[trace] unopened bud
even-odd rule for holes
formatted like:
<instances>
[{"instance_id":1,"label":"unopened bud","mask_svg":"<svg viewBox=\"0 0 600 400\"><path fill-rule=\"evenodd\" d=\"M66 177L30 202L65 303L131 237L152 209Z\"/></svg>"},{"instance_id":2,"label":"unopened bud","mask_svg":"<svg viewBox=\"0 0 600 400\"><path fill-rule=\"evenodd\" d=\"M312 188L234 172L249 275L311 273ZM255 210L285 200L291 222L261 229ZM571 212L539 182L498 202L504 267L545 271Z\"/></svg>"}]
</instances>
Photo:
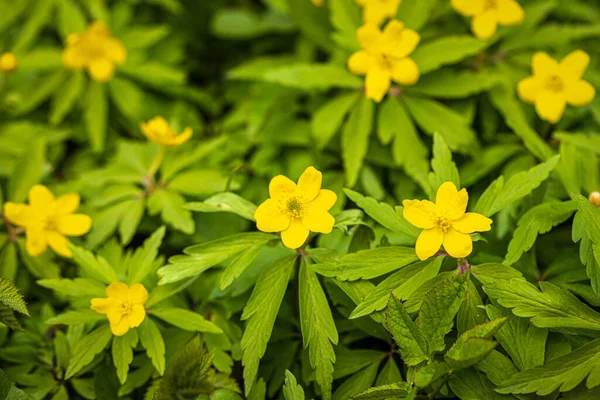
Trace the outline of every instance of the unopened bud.
<instances>
[{"instance_id":1,"label":"unopened bud","mask_svg":"<svg viewBox=\"0 0 600 400\"><path fill-rule=\"evenodd\" d=\"M10 72L15 70L18 66L18 62L17 58L14 54L9 52L6 52L0 55L0 69L5 72Z\"/></svg>"},{"instance_id":2,"label":"unopened bud","mask_svg":"<svg viewBox=\"0 0 600 400\"><path fill-rule=\"evenodd\" d=\"M600 192L596 191L593 192L589 194L589 201L594 205L598 207L600 207Z\"/></svg>"}]
</instances>

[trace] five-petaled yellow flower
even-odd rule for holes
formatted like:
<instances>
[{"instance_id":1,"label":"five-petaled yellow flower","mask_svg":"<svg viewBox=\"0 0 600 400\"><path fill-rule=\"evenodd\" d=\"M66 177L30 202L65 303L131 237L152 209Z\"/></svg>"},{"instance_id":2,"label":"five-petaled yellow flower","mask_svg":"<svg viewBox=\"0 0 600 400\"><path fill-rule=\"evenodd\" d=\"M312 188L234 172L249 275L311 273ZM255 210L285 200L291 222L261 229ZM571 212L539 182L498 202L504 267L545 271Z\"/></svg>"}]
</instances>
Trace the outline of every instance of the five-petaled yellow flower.
<instances>
[{"instance_id":1,"label":"five-petaled yellow flower","mask_svg":"<svg viewBox=\"0 0 600 400\"><path fill-rule=\"evenodd\" d=\"M454 258L462 258L468 256L472 251L472 244L471 233L489 231L491 227L492 220L478 213L465 213L468 201L468 195L465 189L458 191L455 185L451 182L444 182L437 191L435 204L428 200L407 200L403 202L404 209L403 214L405 219L413 225L423 229L416 242L416 253L421 260L425 260L435 254L443 243L445 251Z\"/></svg>"},{"instance_id":2,"label":"five-petaled yellow flower","mask_svg":"<svg viewBox=\"0 0 600 400\"><path fill-rule=\"evenodd\" d=\"M372 23L379 25L385 21L386 18L395 18L401 0L356 0L356 3L363 7L363 20L368 23Z\"/></svg>"},{"instance_id":3,"label":"five-petaled yellow flower","mask_svg":"<svg viewBox=\"0 0 600 400\"><path fill-rule=\"evenodd\" d=\"M126 283L117 282L109 285L105 292L108 298L95 298L91 300L91 309L96 311L102 314L106 314L109 320L112 333L116 336L122 336L127 333L130 328L138 327L145 319L146 313L144 306L148 298L148 292L142 284L137 283L129 287Z\"/></svg>"},{"instance_id":4,"label":"five-petaled yellow flower","mask_svg":"<svg viewBox=\"0 0 600 400\"><path fill-rule=\"evenodd\" d=\"M286 247L293 249L301 247L307 239L310 231L322 233L331 233L335 220L328 212L335 204L337 197L333 190L321 189L322 179L322 174L312 166L306 169L299 179L297 184L281 174L271 180L269 187L270 198L263 202L256 210L254 216L256 220L258 229L265 232L281 232L282 241Z\"/></svg>"},{"instance_id":5,"label":"five-petaled yellow flower","mask_svg":"<svg viewBox=\"0 0 600 400\"><path fill-rule=\"evenodd\" d=\"M33 256L38 256L45 252L49 246L57 253L65 257L71 257L72 253L68 246L70 242L66 236L82 236L90 230L92 221L89 216L82 214L75 214L80 205L80 196L75 193L66 194L56 198L45 185L34 185L29 192L29 205L10 202L4 203L4 214L8 221L18 226L26 228L26 251Z\"/></svg>"},{"instance_id":6,"label":"five-petaled yellow flower","mask_svg":"<svg viewBox=\"0 0 600 400\"><path fill-rule=\"evenodd\" d=\"M357 36L363 50L354 53L348 60L348 66L351 72L362 75L366 75L366 97L373 99L377 102L381 101L390 87L392 81L402 85L413 85L418 81L420 74L418 66L409 56L417 46L420 40L420 36L414 30L406 29L402 22L394 20L387 24L382 33L374 23L368 23L357 30Z\"/></svg>"},{"instance_id":7,"label":"five-petaled yellow flower","mask_svg":"<svg viewBox=\"0 0 600 400\"><path fill-rule=\"evenodd\" d=\"M126 50L121 41L110 36L110 32L107 26L101 22L92 22L84 33L78 34L72 34L67 37L66 46L62 55L63 64L68 68L74 70L79 70L86 68L93 80L101 82L107 82L111 80L114 74L115 64L123 64L126 59Z\"/></svg>"},{"instance_id":8,"label":"five-petaled yellow flower","mask_svg":"<svg viewBox=\"0 0 600 400\"><path fill-rule=\"evenodd\" d=\"M171 128L165 118L158 116L145 123L141 123L140 128L145 136L151 141L164 146L170 147L177 146L186 142L192 137L192 128L188 127L179 135Z\"/></svg>"},{"instance_id":9,"label":"five-petaled yellow flower","mask_svg":"<svg viewBox=\"0 0 600 400\"><path fill-rule=\"evenodd\" d=\"M560 120L567 104L575 106L584 106L590 103L595 96L595 89L591 84L583 80L582 77L590 62L590 57L584 51L576 50L568 55L559 63L544 52L539 52L534 55L532 61L533 76L526 78L519 82L517 89L520 98L526 102L535 104L535 109L541 119L554 123Z\"/></svg>"},{"instance_id":10,"label":"five-petaled yellow flower","mask_svg":"<svg viewBox=\"0 0 600 400\"><path fill-rule=\"evenodd\" d=\"M524 10L516 0L452 0L451 3L454 9L464 16L473 18L471 27L473 32L476 37L482 40L486 40L491 38L496 33L498 25L505 26L516 25L521 23L525 16Z\"/></svg>"},{"instance_id":11,"label":"five-petaled yellow flower","mask_svg":"<svg viewBox=\"0 0 600 400\"><path fill-rule=\"evenodd\" d=\"M16 70L18 66L18 60L14 53L8 52L6 52L0 55L0 70L4 71L5 72L10 72Z\"/></svg>"}]
</instances>

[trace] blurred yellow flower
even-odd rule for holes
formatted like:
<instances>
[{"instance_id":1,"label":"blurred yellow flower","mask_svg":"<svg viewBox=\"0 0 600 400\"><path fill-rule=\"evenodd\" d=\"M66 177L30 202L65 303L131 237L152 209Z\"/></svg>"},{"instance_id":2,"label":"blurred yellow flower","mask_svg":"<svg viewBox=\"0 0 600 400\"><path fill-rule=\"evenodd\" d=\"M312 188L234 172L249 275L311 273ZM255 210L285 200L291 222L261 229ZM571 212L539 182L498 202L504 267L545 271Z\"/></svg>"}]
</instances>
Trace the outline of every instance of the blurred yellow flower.
<instances>
[{"instance_id":1,"label":"blurred yellow flower","mask_svg":"<svg viewBox=\"0 0 600 400\"><path fill-rule=\"evenodd\" d=\"M148 298L148 292L142 284L137 283L129 287L126 283L117 282L109 285L105 292L108 298L95 298L91 300L91 309L96 311L102 314L106 314L109 320L112 333L116 336L122 336L127 333L130 328L138 327L145 319L146 313L144 306Z\"/></svg>"},{"instance_id":2,"label":"blurred yellow flower","mask_svg":"<svg viewBox=\"0 0 600 400\"><path fill-rule=\"evenodd\" d=\"M395 17L399 6L402 0L355 0L357 4L363 7L363 18L364 22L379 25L385 21L385 19Z\"/></svg>"},{"instance_id":3,"label":"blurred yellow flower","mask_svg":"<svg viewBox=\"0 0 600 400\"><path fill-rule=\"evenodd\" d=\"M5 72L10 72L15 70L18 66L18 60L14 53L8 52L6 52L0 55L0 69Z\"/></svg>"},{"instance_id":4,"label":"blurred yellow flower","mask_svg":"<svg viewBox=\"0 0 600 400\"><path fill-rule=\"evenodd\" d=\"M26 250L32 256L38 256L44 253L49 245L57 253L65 257L71 257L72 253L68 246L69 242L66 236L80 236L86 234L91 229L92 221L89 216L82 214L74 214L80 203L80 196L74 192L56 198L45 185L34 185L29 192L29 205L10 202L4 203L4 214L8 221L18 226L26 228Z\"/></svg>"},{"instance_id":5,"label":"blurred yellow flower","mask_svg":"<svg viewBox=\"0 0 600 400\"><path fill-rule=\"evenodd\" d=\"M452 0L451 3L453 8L462 15L473 18L472 23L472 31L476 37L482 40L486 40L491 38L496 33L498 25L505 26L520 24L523 20L525 16L524 10L516 0Z\"/></svg>"},{"instance_id":6,"label":"blurred yellow flower","mask_svg":"<svg viewBox=\"0 0 600 400\"><path fill-rule=\"evenodd\" d=\"M394 20L387 24L382 33L375 23L368 23L357 30L357 36L363 50L355 52L348 60L348 67L353 74L366 75L366 97L373 99L377 102L381 101L390 87L392 81L402 85L413 85L418 81L420 74L418 66L409 56L417 46L421 37L413 30L405 28L402 22Z\"/></svg>"},{"instance_id":7,"label":"blurred yellow flower","mask_svg":"<svg viewBox=\"0 0 600 400\"><path fill-rule=\"evenodd\" d=\"M416 227L423 229L416 242L416 253L421 260L425 260L435 254L443 243L445 251L454 258L464 258L472 252L472 244L471 233L489 231L491 227L492 220L478 213L465 213L468 201L468 195L466 189L458 191L453 182L444 182L438 190L435 203L428 200L407 200L403 201L404 210L403 215L406 220Z\"/></svg>"},{"instance_id":8,"label":"blurred yellow flower","mask_svg":"<svg viewBox=\"0 0 600 400\"><path fill-rule=\"evenodd\" d=\"M188 126L179 136L174 130L170 128L166 119L160 116L156 116L146 123L141 123L140 128L145 136L151 141L164 146L171 147L180 145L186 142L192 137L192 129Z\"/></svg>"},{"instance_id":9,"label":"blurred yellow flower","mask_svg":"<svg viewBox=\"0 0 600 400\"><path fill-rule=\"evenodd\" d=\"M595 191L591 193L590 193L588 198L591 203L592 204L596 206L600 207L600 192L596 191Z\"/></svg>"},{"instance_id":10,"label":"blurred yellow flower","mask_svg":"<svg viewBox=\"0 0 600 400\"><path fill-rule=\"evenodd\" d=\"M526 78L519 82L517 89L520 98L527 103L535 104L535 109L540 118L552 123L557 123L561 118L567 104L575 106L584 106L590 103L595 96L595 89L590 83L586 82L582 78L590 62L590 56L582 50L576 50L568 55L559 63L545 52L537 52L532 59L532 68L533 76Z\"/></svg>"},{"instance_id":11,"label":"blurred yellow flower","mask_svg":"<svg viewBox=\"0 0 600 400\"><path fill-rule=\"evenodd\" d=\"M324 1L325 0L311 0L311 1L315 6L319 6L319 7L323 5Z\"/></svg>"},{"instance_id":12,"label":"blurred yellow flower","mask_svg":"<svg viewBox=\"0 0 600 400\"><path fill-rule=\"evenodd\" d=\"M305 243L310 231L322 233L331 233L336 220L327 212L336 204L337 196L333 191L321 188L323 174L311 166L306 169L299 179L297 184L281 174L271 180L269 187L270 198L263 202L256 210L254 216L256 220L258 229L265 232L281 232L282 241L286 247L293 249L299 248Z\"/></svg>"},{"instance_id":13,"label":"blurred yellow flower","mask_svg":"<svg viewBox=\"0 0 600 400\"><path fill-rule=\"evenodd\" d=\"M92 22L84 33L69 35L66 42L66 47L63 52L62 57L63 64L69 69L76 70L87 69L92 79L99 82L107 82L111 80L114 74L115 64L123 64L126 59L126 50L121 41L110 36L110 32L107 26L101 22Z\"/></svg>"}]
</instances>

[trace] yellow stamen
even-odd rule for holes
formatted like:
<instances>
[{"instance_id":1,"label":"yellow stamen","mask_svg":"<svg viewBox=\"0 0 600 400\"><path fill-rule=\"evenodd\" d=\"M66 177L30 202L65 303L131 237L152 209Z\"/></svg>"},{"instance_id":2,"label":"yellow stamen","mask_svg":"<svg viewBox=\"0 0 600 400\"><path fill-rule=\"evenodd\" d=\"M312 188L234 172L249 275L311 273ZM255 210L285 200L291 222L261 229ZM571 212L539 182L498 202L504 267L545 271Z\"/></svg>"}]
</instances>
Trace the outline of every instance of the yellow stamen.
<instances>
[{"instance_id":1,"label":"yellow stamen","mask_svg":"<svg viewBox=\"0 0 600 400\"><path fill-rule=\"evenodd\" d=\"M296 197L291 197L293 198L288 199L286 205L287 210L291 217L296 218L301 217L304 212L304 205L300 198Z\"/></svg>"},{"instance_id":2,"label":"yellow stamen","mask_svg":"<svg viewBox=\"0 0 600 400\"><path fill-rule=\"evenodd\" d=\"M554 76L549 77L546 82L546 88L554 92L559 92L563 90L564 89L564 85L561 78L558 76L554 75Z\"/></svg>"}]
</instances>

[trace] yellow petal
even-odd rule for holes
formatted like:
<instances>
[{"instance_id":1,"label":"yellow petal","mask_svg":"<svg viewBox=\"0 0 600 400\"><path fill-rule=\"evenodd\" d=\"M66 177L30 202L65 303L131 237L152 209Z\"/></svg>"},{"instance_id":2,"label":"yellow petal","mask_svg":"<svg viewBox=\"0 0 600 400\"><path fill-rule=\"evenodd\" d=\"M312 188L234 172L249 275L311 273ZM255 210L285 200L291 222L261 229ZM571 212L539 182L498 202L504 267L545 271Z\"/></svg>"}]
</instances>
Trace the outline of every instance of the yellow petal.
<instances>
[{"instance_id":1,"label":"yellow petal","mask_svg":"<svg viewBox=\"0 0 600 400\"><path fill-rule=\"evenodd\" d=\"M129 292L129 287L125 283L119 282L114 282L106 288L105 292L107 296L118 300L123 302L128 300Z\"/></svg>"},{"instance_id":2,"label":"yellow petal","mask_svg":"<svg viewBox=\"0 0 600 400\"><path fill-rule=\"evenodd\" d=\"M462 233L452 228L443 234L443 243L445 251L451 256L455 258L463 258L468 256L472 251L472 240L469 234Z\"/></svg>"},{"instance_id":3,"label":"yellow petal","mask_svg":"<svg viewBox=\"0 0 600 400\"><path fill-rule=\"evenodd\" d=\"M450 182L445 182L439 188L436 195L436 206L440 212L445 213L448 218L452 220L456 220L460 218L464 215L468 201L468 194L465 188L459 191L458 191L454 183Z\"/></svg>"},{"instance_id":4,"label":"yellow petal","mask_svg":"<svg viewBox=\"0 0 600 400\"><path fill-rule=\"evenodd\" d=\"M80 196L76 193L70 193L58 197L55 204L57 213L62 215L74 213L79 208L80 204Z\"/></svg>"},{"instance_id":5,"label":"yellow petal","mask_svg":"<svg viewBox=\"0 0 600 400\"><path fill-rule=\"evenodd\" d=\"M56 231L46 231L46 240L49 246L58 254L64 257L72 257L72 252L68 246L70 242L64 235Z\"/></svg>"},{"instance_id":6,"label":"yellow petal","mask_svg":"<svg viewBox=\"0 0 600 400\"><path fill-rule=\"evenodd\" d=\"M107 314L110 308L115 306L115 303L113 299L107 298L95 298L91 300L91 304L90 308L95 311L102 314Z\"/></svg>"},{"instance_id":7,"label":"yellow petal","mask_svg":"<svg viewBox=\"0 0 600 400\"><path fill-rule=\"evenodd\" d=\"M142 305L138 304L134 304L132 308L130 313L128 317L129 321L129 326L132 328L139 326L143 321L145 319L146 313L145 309Z\"/></svg>"},{"instance_id":8,"label":"yellow petal","mask_svg":"<svg viewBox=\"0 0 600 400\"><path fill-rule=\"evenodd\" d=\"M377 102L381 101L389 89L391 85L391 78L390 71L386 69L382 68L378 65L370 68L367 74L365 83L366 91L365 93L367 98L373 99Z\"/></svg>"},{"instance_id":9,"label":"yellow petal","mask_svg":"<svg viewBox=\"0 0 600 400\"><path fill-rule=\"evenodd\" d=\"M385 20L386 16L385 10L380 7L376 5L374 1L369 1L371 2L367 2L363 8L363 21L374 24L379 25Z\"/></svg>"},{"instance_id":10,"label":"yellow petal","mask_svg":"<svg viewBox=\"0 0 600 400\"><path fill-rule=\"evenodd\" d=\"M322 180L322 173L310 165L303 173L299 178L297 186L302 194L304 201L309 202L315 199L319 194L321 188Z\"/></svg>"},{"instance_id":11,"label":"yellow petal","mask_svg":"<svg viewBox=\"0 0 600 400\"><path fill-rule=\"evenodd\" d=\"M595 95L595 88L591 84L583 80L579 80L568 84L565 88L565 95L567 103L574 106L584 106L590 103L594 99Z\"/></svg>"},{"instance_id":12,"label":"yellow petal","mask_svg":"<svg viewBox=\"0 0 600 400\"><path fill-rule=\"evenodd\" d=\"M424 229L421 233L417 239L415 249L416 253L420 260L425 260L434 255L440 248L442 244L443 240L443 232L437 229Z\"/></svg>"},{"instance_id":13,"label":"yellow petal","mask_svg":"<svg viewBox=\"0 0 600 400\"><path fill-rule=\"evenodd\" d=\"M522 80L518 83L517 90L519 97L524 101L531 104L535 102L536 99L540 93L545 87L543 79L536 76L532 76Z\"/></svg>"},{"instance_id":14,"label":"yellow petal","mask_svg":"<svg viewBox=\"0 0 600 400\"><path fill-rule=\"evenodd\" d=\"M332 230L335 223L335 218L326 211L314 209L310 209L302 218L302 224L309 230L314 232L325 233L330 233Z\"/></svg>"},{"instance_id":15,"label":"yellow petal","mask_svg":"<svg viewBox=\"0 0 600 400\"><path fill-rule=\"evenodd\" d=\"M381 44L382 36L381 32L377 25L373 23L367 23L359 28L357 31L357 37L360 44L363 49L370 51L378 51Z\"/></svg>"},{"instance_id":16,"label":"yellow petal","mask_svg":"<svg viewBox=\"0 0 600 400\"><path fill-rule=\"evenodd\" d=\"M144 305L148 298L148 293L145 287L141 283L136 283L129 288L129 300L134 304Z\"/></svg>"},{"instance_id":17,"label":"yellow petal","mask_svg":"<svg viewBox=\"0 0 600 400\"><path fill-rule=\"evenodd\" d=\"M355 4L356 3L361 6L363 6L370 0L355 0Z\"/></svg>"},{"instance_id":18,"label":"yellow petal","mask_svg":"<svg viewBox=\"0 0 600 400\"><path fill-rule=\"evenodd\" d=\"M114 74L114 62L107 58L100 58L92 61L88 64L88 71L92 79L99 82L107 82L111 80Z\"/></svg>"},{"instance_id":19,"label":"yellow petal","mask_svg":"<svg viewBox=\"0 0 600 400\"><path fill-rule=\"evenodd\" d=\"M124 314L122 310L122 303L113 300L113 306L108 308L107 307L107 312L106 314L111 324L119 324L124 318Z\"/></svg>"},{"instance_id":20,"label":"yellow petal","mask_svg":"<svg viewBox=\"0 0 600 400\"><path fill-rule=\"evenodd\" d=\"M374 57L365 51L361 50L352 54L348 61L348 67L351 72L358 75L365 75L369 69L376 61Z\"/></svg>"},{"instance_id":21,"label":"yellow petal","mask_svg":"<svg viewBox=\"0 0 600 400\"><path fill-rule=\"evenodd\" d=\"M289 197L294 195L297 189L296 184L288 178L282 175L278 175L272 179L269 185L269 194L272 199L286 199Z\"/></svg>"},{"instance_id":22,"label":"yellow petal","mask_svg":"<svg viewBox=\"0 0 600 400\"><path fill-rule=\"evenodd\" d=\"M537 98L535 104L535 108L540 118L552 123L557 123L562 118L566 105L566 99L564 94L555 92L548 90L543 90Z\"/></svg>"},{"instance_id":23,"label":"yellow petal","mask_svg":"<svg viewBox=\"0 0 600 400\"><path fill-rule=\"evenodd\" d=\"M175 145L177 146L182 144L188 141L192 136L193 132L192 128L188 127L189 128L185 128L183 132L175 138Z\"/></svg>"},{"instance_id":24,"label":"yellow petal","mask_svg":"<svg viewBox=\"0 0 600 400\"><path fill-rule=\"evenodd\" d=\"M63 50L62 56L62 62L65 67L72 70L78 70L82 69L85 65L86 61L85 57L80 53L79 49L72 47L68 47Z\"/></svg>"},{"instance_id":25,"label":"yellow petal","mask_svg":"<svg viewBox=\"0 0 600 400\"><path fill-rule=\"evenodd\" d=\"M47 187L39 184L32 187L29 192L29 204L36 208L41 208L45 209L54 202L55 198L51 191Z\"/></svg>"},{"instance_id":26,"label":"yellow petal","mask_svg":"<svg viewBox=\"0 0 600 400\"><path fill-rule=\"evenodd\" d=\"M71 236L80 236L85 234L90 231L92 223L92 219L88 216L83 214L70 214L59 217L58 221L58 225L57 229L62 235Z\"/></svg>"},{"instance_id":27,"label":"yellow petal","mask_svg":"<svg viewBox=\"0 0 600 400\"><path fill-rule=\"evenodd\" d=\"M308 206L309 210L314 209L327 211L332 208L335 204L337 200L337 195L333 191L326 189L321 189L318 195Z\"/></svg>"},{"instance_id":28,"label":"yellow petal","mask_svg":"<svg viewBox=\"0 0 600 400\"><path fill-rule=\"evenodd\" d=\"M556 60L551 57L545 52L538 52L533 55L532 62L532 70L534 75L540 75L545 76L556 75L559 71L559 65Z\"/></svg>"},{"instance_id":29,"label":"yellow petal","mask_svg":"<svg viewBox=\"0 0 600 400\"><path fill-rule=\"evenodd\" d=\"M109 38L104 42L106 53L109 59L118 64L122 64L125 62L127 54L126 50L122 43L118 40L113 38Z\"/></svg>"},{"instance_id":30,"label":"yellow petal","mask_svg":"<svg viewBox=\"0 0 600 400\"><path fill-rule=\"evenodd\" d=\"M451 3L452 7L459 13L463 15L468 17L472 17L483 13L485 9L485 0L452 0Z\"/></svg>"},{"instance_id":31,"label":"yellow petal","mask_svg":"<svg viewBox=\"0 0 600 400\"><path fill-rule=\"evenodd\" d=\"M4 215L9 222L18 226L23 226L27 225L30 219L31 210L29 206L24 204L19 204L11 202L6 202L3 209L4 211Z\"/></svg>"},{"instance_id":32,"label":"yellow petal","mask_svg":"<svg viewBox=\"0 0 600 400\"><path fill-rule=\"evenodd\" d=\"M417 46L420 40L419 34L413 30L404 28L404 24L394 20L387 24L383 33L383 37L386 45L386 52L391 55L398 58L404 58L411 54Z\"/></svg>"},{"instance_id":33,"label":"yellow petal","mask_svg":"<svg viewBox=\"0 0 600 400\"><path fill-rule=\"evenodd\" d=\"M403 200L403 215L406 220L413 225L419 228L430 229L434 227L434 224L432 216L436 213L436 208L435 204L428 200Z\"/></svg>"},{"instance_id":34,"label":"yellow petal","mask_svg":"<svg viewBox=\"0 0 600 400\"><path fill-rule=\"evenodd\" d=\"M514 0L502 0L497 2L497 17L499 25L513 25L520 24L523 20L525 16L525 12L518 2Z\"/></svg>"},{"instance_id":35,"label":"yellow petal","mask_svg":"<svg viewBox=\"0 0 600 400\"><path fill-rule=\"evenodd\" d=\"M415 62L410 58L404 58L397 61L394 61L392 65L392 80L397 83L403 85L413 85L418 81L420 76L420 72L419 68Z\"/></svg>"},{"instance_id":36,"label":"yellow petal","mask_svg":"<svg viewBox=\"0 0 600 400\"><path fill-rule=\"evenodd\" d=\"M302 246L305 242L309 234L309 230L303 225L300 217L292 220L289 227L281 233L283 244L287 247L291 249L296 249Z\"/></svg>"},{"instance_id":37,"label":"yellow petal","mask_svg":"<svg viewBox=\"0 0 600 400\"><path fill-rule=\"evenodd\" d=\"M272 199L268 199L260 205L256 210L254 216L258 229L264 232L279 232L288 228L290 224L290 218L287 212L281 209L276 201Z\"/></svg>"},{"instance_id":38,"label":"yellow petal","mask_svg":"<svg viewBox=\"0 0 600 400\"><path fill-rule=\"evenodd\" d=\"M112 333L116 336L122 336L126 334L130 328L128 319L126 318L122 318L119 322L118 324L112 324L111 322L110 326Z\"/></svg>"},{"instance_id":39,"label":"yellow petal","mask_svg":"<svg viewBox=\"0 0 600 400\"><path fill-rule=\"evenodd\" d=\"M147 125L148 129L161 133L164 133L170 129L169 126L168 122L164 117L160 116L156 116L149 121L148 121Z\"/></svg>"},{"instance_id":40,"label":"yellow petal","mask_svg":"<svg viewBox=\"0 0 600 400\"><path fill-rule=\"evenodd\" d=\"M452 227L456 230L462 233L485 232L491 229L492 220L482 215L477 213L470 212L464 214L461 218L452 222Z\"/></svg>"},{"instance_id":41,"label":"yellow petal","mask_svg":"<svg viewBox=\"0 0 600 400\"><path fill-rule=\"evenodd\" d=\"M488 10L481 14L474 17L472 21L472 30L475 36L479 39L483 40L487 40L491 38L496 33L498 22L498 20L496 12L492 10Z\"/></svg>"},{"instance_id":42,"label":"yellow petal","mask_svg":"<svg viewBox=\"0 0 600 400\"><path fill-rule=\"evenodd\" d=\"M31 256L36 257L44 253L47 249L47 245L46 237L43 231L40 227L28 227L26 230L26 250Z\"/></svg>"},{"instance_id":43,"label":"yellow petal","mask_svg":"<svg viewBox=\"0 0 600 400\"><path fill-rule=\"evenodd\" d=\"M581 50L577 50L572 52L568 55L562 59L559 65L561 76L575 80L581 79L590 63L590 59L589 55L585 52Z\"/></svg>"}]
</instances>

